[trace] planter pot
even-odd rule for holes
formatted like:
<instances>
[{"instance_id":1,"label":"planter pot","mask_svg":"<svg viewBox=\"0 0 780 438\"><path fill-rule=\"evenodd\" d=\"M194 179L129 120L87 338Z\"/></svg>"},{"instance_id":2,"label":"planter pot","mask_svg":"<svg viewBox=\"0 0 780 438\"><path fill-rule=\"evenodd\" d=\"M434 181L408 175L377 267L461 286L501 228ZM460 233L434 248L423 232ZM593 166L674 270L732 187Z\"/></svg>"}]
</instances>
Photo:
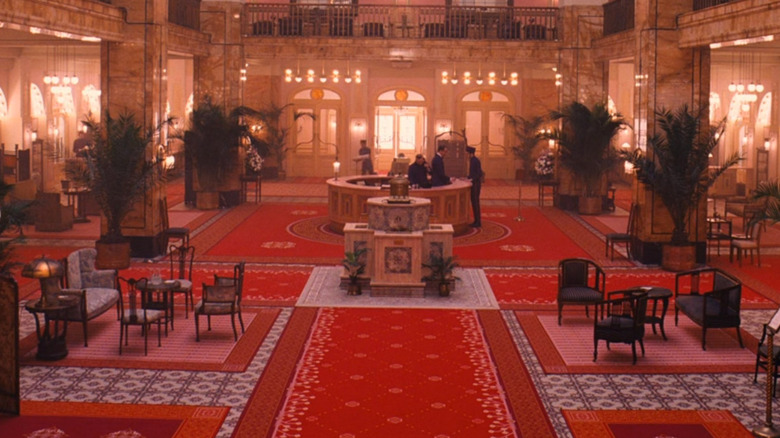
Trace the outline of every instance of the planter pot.
<instances>
[{"instance_id":1,"label":"planter pot","mask_svg":"<svg viewBox=\"0 0 780 438\"><path fill-rule=\"evenodd\" d=\"M450 294L450 283L448 282L442 282L444 283L439 283L438 288L439 296L444 297L448 297Z\"/></svg>"},{"instance_id":2,"label":"planter pot","mask_svg":"<svg viewBox=\"0 0 780 438\"><path fill-rule=\"evenodd\" d=\"M219 191L197 191L196 194L196 208L204 210L215 209L219 208Z\"/></svg>"},{"instance_id":3,"label":"planter pot","mask_svg":"<svg viewBox=\"0 0 780 438\"><path fill-rule=\"evenodd\" d=\"M130 264L130 241L115 243L105 243L98 241L95 242L95 247L97 251L95 266L98 269L114 269L116 270L129 268Z\"/></svg>"},{"instance_id":4,"label":"planter pot","mask_svg":"<svg viewBox=\"0 0 780 438\"><path fill-rule=\"evenodd\" d=\"M599 215L602 211L602 196L580 196L578 200L578 213L586 215Z\"/></svg>"},{"instance_id":5,"label":"planter pot","mask_svg":"<svg viewBox=\"0 0 780 438\"><path fill-rule=\"evenodd\" d=\"M357 282L353 283L349 283L348 286L347 291L347 295L352 296L360 295L362 294L361 285Z\"/></svg>"},{"instance_id":6,"label":"planter pot","mask_svg":"<svg viewBox=\"0 0 780 438\"><path fill-rule=\"evenodd\" d=\"M279 169L277 174L279 180L285 180L286 178L286 171L281 169Z\"/></svg>"},{"instance_id":7,"label":"planter pot","mask_svg":"<svg viewBox=\"0 0 780 438\"><path fill-rule=\"evenodd\" d=\"M664 244L662 248L662 267L667 270L677 272L693 269L696 265L696 249L695 245L678 245Z\"/></svg>"}]
</instances>

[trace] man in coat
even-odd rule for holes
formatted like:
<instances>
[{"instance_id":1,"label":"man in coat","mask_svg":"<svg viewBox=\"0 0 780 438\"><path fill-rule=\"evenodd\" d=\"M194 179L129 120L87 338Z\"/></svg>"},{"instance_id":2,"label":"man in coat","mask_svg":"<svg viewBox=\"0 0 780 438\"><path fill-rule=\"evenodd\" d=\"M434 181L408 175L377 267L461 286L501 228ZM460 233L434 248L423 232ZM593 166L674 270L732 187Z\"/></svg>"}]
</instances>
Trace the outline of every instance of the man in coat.
<instances>
[{"instance_id":1,"label":"man in coat","mask_svg":"<svg viewBox=\"0 0 780 438\"><path fill-rule=\"evenodd\" d=\"M468 179L472 182L471 193L471 202L474 219L473 223L469 226L477 228L481 228L480 193L481 191L481 185L483 177L483 173L480 159L475 156L476 149L474 147L466 146L466 151L469 157L469 168Z\"/></svg>"},{"instance_id":2,"label":"man in coat","mask_svg":"<svg viewBox=\"0 0 780 438\"><path fill-rule=\"evenodd\" d=\"M447 155L447 149L445 145L439 145L436 155L432 158L431 174L432 176L431 183L433 187L441 186L450 184L451 182L450 178L445 174L444 162L443 158Z\"/></svg>"}]
</instances>

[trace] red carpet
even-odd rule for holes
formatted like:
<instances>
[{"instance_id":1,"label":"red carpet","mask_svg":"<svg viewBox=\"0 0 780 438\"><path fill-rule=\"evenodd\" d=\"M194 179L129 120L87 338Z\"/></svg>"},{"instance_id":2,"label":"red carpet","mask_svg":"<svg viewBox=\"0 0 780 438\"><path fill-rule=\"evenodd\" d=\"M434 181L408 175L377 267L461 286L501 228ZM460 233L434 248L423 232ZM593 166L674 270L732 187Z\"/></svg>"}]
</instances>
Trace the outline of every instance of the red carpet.
<instances>
[{"instance_id":1,"label":"red carpet","mask_svg":"<svg viewBox=\"0 0 780 438\"><path fill-rule=\"evenodd\" d=\"M728 411L687 411L683 410L667 411L632 411L622 410L586 411L562 410L574 438L658 438L662 437L709 438L727 438L752 437L751 433L743 427L735 417Z\"/></svg>"},{"instance_id":2,"label":"red carpet","mask_svg":"<svg viewBox=\"0 0 780 438\"><path fill-rule=\"evenodd\" d=\"M710 264L732 274L741 280L745 286L751 287L775 302L780 302L780 292L777 287L780 282L780 256L762 254L762 263L760 267L756 265L750 265L749 260L743 260L743 264L741 268L735 260L732 264L728 260L728 256L722 256L718 259L713 258L713 260Z\"/></svg>"},{"instance_id":3,"label":"red carpet","mask_svg":"<svg viewBox=\"0 0 780 438\"><path fill-rule=\"evenodd\" d=\"M71 323L68 327L68 355L65 359L53 362L41 362L36 360L37 340L34 334L22 340L21 365L42 365L179 370L240 372L244 372L279 314L278 308L243 309L246 332L241 336L238 318L236 322L239 339L235 343L229 316L212 317L212 331L208 332L206 318L200 318L201 342L195 342L194 320L191 314L189 319L184 319L183 306L176 311L175 330L169 330L167 338L163 332L161 348L157 346L157 327L153 328L149 335L148 357L143 355L144 341L140 327L130 327L128 345L123 347L123 354L119 356L119 323L116 319L116 313L111 310L88 323L89 346L84 348L81 324Z\"/></svg>"},{"instance_id":4,"label":"red carpet","mask_svg":"<svg viewBox=\"0 0 780 438\"><path fill-rule=\"evenodd\" d=\"M245 260L251 262L286 263L300 263L337 264L343 257L343 244L332 244L304 239L290 232L289 228L295 222L327 214L327 205L295 204L273 204L265 203L255 208L245 204L233 210L215 224L211 225L207 231L212 245L207 244L195 247L204 248L200 260Z\"/></svg>"},{"instance_id":5,"label":"red carpet","mask_svg":"<svg viewBox=\"0 0 780 438\"><path fill-rule=\"evenodd\" d=\"M673 311L666 315L665 330L668 340L664 341L660 334L653 334L651 327L647 325L644 340L646 354L643 358L638 344L637 349L638 359L636 365L632 365L631 346L624 344L613 344L608 351L605 342L600 342L597 362L593 362L593 320L586 318L582 306L573 306L571 311L564 310L562 326L557 326L557 313L520 311L514 312L546 373L703 373L726 372L752 372L755 364L755 348L757 341L744 330L742 336L747 348L739 348L735 329L709 329L707 333L707 351L701 349L701 329L682 314L679 321L679 326L675 327Z\"/></svg>"},{"instance_id":6,"label":"red carpet","mask_svg":"<svg viewBox=\"0 0 780 438\"><path fill-rule=\"evenodd\" d=\"M509 208L486 208L483 213L483 222L496 222L510 231L500 242L483 241L472 244L459 238L453 251L460 259L460 263L465 266L557 266L558 260L569 257L589 257L588 253L571 238L545 216L539 208L523 208L522 213L525 220L520 222L513 220L517 215L517 209Z\"/></svg>"},{"instance_id":7,"label":"red carpet","mask_svg":"<svg viewBox=\"0 0 780 438\"><path fill-rule=\"evenodd\" d=\"M557 290L557 269L487 269L485 273L498 302L502 308L513 309L550 309L557 308L556 302ZM606 291L612 291L639 286L660 286L674 291L675 273L664 271L660 269L641 269L637 268L629 270L606 270ZM758 293L746 285L743 285L742 302L742 309L763 309L776 308L777 304ZM673 298L670 303L670 309L673 309Z\"/></svg>"},{"instance_id":8,"label":"red carpet","mask_svg":"<svg viewBox=\"0 0 780 438\"><path fill-rule=\"evenodd\" d=\"M227 407L209 407L187 406L109 404L97 403L50 402L21 401L21 416L12 418L0 417L0 433L4 438L43 437L65 437L94 438L110 436L130 437L135 436L142 436L146 438L210 438L216 436L229 410Z\"/></svg>"}]
</instances>

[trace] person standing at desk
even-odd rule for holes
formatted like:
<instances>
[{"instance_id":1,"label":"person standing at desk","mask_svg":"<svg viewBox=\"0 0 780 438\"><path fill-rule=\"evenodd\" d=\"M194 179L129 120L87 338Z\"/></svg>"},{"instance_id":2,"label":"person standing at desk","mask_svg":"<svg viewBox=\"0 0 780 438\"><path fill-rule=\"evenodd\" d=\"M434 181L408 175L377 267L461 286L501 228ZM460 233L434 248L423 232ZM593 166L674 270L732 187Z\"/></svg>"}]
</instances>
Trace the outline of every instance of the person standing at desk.
<instances>
[{"instance_id":1,"label":"person standing at desk","mask_svg":"<svg viewBox=\"0 0 780 438\"><path fill-rule=\"evenodd\" d=\"M428 178L430 171L430 169L425 160L425 157L421 154L417 154L414 163L409 166L408 173L408 178L411 186L415 188L430 188L431 184Z\"/></svg>"},{"instance_id":2,"label":"person standing at desk","mask_svg":"<svg viewBox=\"0 0 780 438\"><path fill-rule=\"evenodd\" d=\"M474 222L469 226L477 228L481 228L480 193L481 191L481 185L484 174L481 168L481 160L475 156L476 148L467 145L466 151L469 156L469 168L468 179L472 182L471 191L471 202L474 219Z\"/></svg>"},{"instance_id":3,"label":"person standing at desk","mask_svg":"<svg viewBox=\"0 0 780 438\"><path fill-rule=\"evenodd\" d=\"M360 148L358 154L362 157L364 157L362 162L361 171L363 175L371 175L375 174L371 157L371 149L367 145L367 140L360 140Z\"/></svg>"},{"instance_id":4,"label":"person standing at desk","mask_svg":"<svg viewBox=\"0 0 780 438\"><path fill-rule=\"evenodd\" d=\"M432 161L432 167L431 171L432 179L431 183L433 187L441 186L450 184L451 182L450 178L446 175L444 165L444 160L443 160L447 153L447 147L441 143L437 148L437 152Z\"/></svg>"}]
</instances>

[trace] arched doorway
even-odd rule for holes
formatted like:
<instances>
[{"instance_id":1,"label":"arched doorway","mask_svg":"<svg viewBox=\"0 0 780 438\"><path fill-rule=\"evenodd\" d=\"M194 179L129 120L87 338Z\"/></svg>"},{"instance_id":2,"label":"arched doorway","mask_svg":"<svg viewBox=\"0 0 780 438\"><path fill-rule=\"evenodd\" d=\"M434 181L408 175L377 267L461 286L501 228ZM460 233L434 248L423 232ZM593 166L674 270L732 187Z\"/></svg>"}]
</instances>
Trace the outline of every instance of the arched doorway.
<instances>
[{"instance_id":1,"label":"arched doorway","mask_svg":"<svg viewBox=\"0 0 780 438\"><path fill-rule=\"evenodd\" d=\"M393 159L401 154L411 158L418 152L425 152L427 117L426 101L423 95L417 92L404 89L394 89L383 92L378 96L375 107L374 134L374 145L376 153L375 163L375 169L381 173L389 170L392 164Z\"/></svg>"},{"instance_id":2,"label":"arched doorway","mask_svg":"<svg viewBox=\"0 0 780 438\"><path fill-rule=\"evenodd\" d=\"M296 112L311 114L315 117L300 117L295 123L291 137L291 141L288 153L287 171L290 176L312 176L327 177L333 174L333 163L337 157L342 113L342 100L339 94L331 90L320 88L311 88L297 92L292 100Z\"/></svg>"},{"instance_id":3,"label":"arched doorway","mask_svg":"<svg viewBox=\"0 0 780 438\"><path fill-rule=\"evenodd\" d=\"M504 115L511 111L512 106L507 95L496 91L482 90L467 93L460 99L460 122L456 124L457 130L464 129L469 145L476 148L476 155L480 157L484 172L492 178L514 178L514 162L507 146L508 139Z\"/></svg>"}]
</instances>

